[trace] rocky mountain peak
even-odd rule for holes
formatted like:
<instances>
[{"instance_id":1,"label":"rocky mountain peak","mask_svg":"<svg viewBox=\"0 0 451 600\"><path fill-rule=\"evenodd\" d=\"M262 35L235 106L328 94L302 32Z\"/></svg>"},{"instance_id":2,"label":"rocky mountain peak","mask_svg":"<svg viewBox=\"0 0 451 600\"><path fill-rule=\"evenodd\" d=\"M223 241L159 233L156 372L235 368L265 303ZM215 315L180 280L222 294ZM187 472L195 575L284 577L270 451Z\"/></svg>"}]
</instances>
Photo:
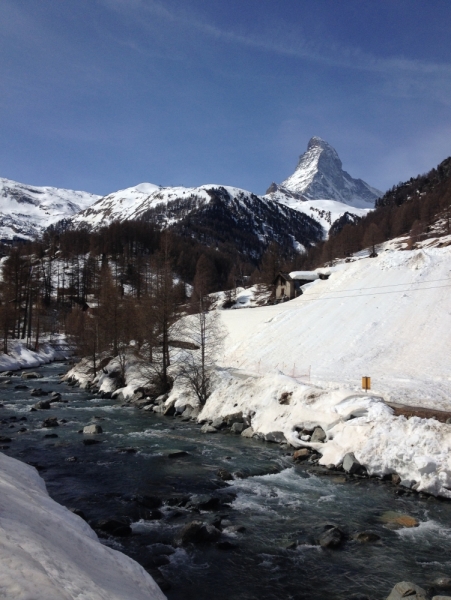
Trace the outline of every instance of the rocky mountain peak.
<instances>
[{"instance_id":1,"label":"rocky mountain peak","mask_svg":"<svg viewBox=\"0 0 451 600\"><path fill-rule=\"evenodd\" d=\"M376 199L382 195L380 191L372 187L362 180L354 178L343 170L342 163L337 152L330 144L319 137L315 136L309 140L306 152L301 155L294 173L280 184L272 184L268 193L273 193L277 190L291 195L296 194L307 200L335 200L359 208L368 208L373 207Z\"/></svg>"}]
</instances>

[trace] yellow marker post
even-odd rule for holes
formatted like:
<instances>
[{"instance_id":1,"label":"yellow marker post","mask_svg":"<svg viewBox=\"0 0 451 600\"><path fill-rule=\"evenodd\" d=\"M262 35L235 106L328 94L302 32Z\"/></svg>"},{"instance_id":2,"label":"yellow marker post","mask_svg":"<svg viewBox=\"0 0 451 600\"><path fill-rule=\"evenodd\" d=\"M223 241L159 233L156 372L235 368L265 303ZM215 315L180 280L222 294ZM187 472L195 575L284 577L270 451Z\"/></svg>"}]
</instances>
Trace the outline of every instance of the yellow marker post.
<instances>
[{"instance_id":1,"label":"yellow marker post","mask_svg":"<svg viewBox=\"0 0 451 600\"><path fill-rule=\"evenodd\" d=\"M363 377L362 378L362 390L363 388L366 392L367 391L371 389L371 377L365 376Z\"/></svg>"}]
</instances>

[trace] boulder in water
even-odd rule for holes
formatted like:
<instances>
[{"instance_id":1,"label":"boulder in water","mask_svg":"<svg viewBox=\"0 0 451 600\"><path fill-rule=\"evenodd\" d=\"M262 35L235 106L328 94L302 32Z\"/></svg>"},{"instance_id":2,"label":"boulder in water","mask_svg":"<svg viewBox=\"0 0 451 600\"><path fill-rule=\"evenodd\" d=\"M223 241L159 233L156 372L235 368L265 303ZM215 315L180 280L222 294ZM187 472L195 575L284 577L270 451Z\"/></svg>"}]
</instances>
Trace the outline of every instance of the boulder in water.
<instances>
[{"instance_id":1,"label":"boulder in water","mask_svg":"<svg viewBox=\"0 0 451 600\"><path fill-rule=\"evenodd\" d=\"M35 372L25 372L21 374L22 379L28 380L31 379L37 379L42 377L39 373Z\"/></svg>"},{"instance_id":2,"label":"boulder in water","mask_svg":"<svg viewBox=\"0 0 451 600\"><path fill-rule=\"evenodd\" d=\"M332 525L327 525L324 531L320 535L318 539L319 545L323 548L329 548L334 549L339 547L343 542L345 538L345 534L339 527Z\"/></svg>"},{"instance_id":3,"label":"boulder in water","mask_svg":"<svg viewBox=\"0 0 451 600\"><path fill-rule=\"evenodd\" d=\"M386 600L401 600L404 598L408 597L409 600L427 600L427 598L425 590L414 584L410 582L404 581L396 584L389 595Z\"/></svg>"},{"instance_id":4,"label":"boulder in water","mask_svg":"<svg viewBox=\"0 0 451 600\"><path fill-rule=\"evenodd\" d=\"M101 426L96 424L92 424L92 425L85 426L83 429L83 434L90 434L88 435L95 434L99 434L103 433Z\"/></svg>"},{"instance_id":5,"label":"boulder in water","mask_svg":"<svg viewBox=\"0 0 451 600\"><path fill-rule=\"evenodd\" d=\"M211 543L217 541L220 536L220 531L212 525L207 525L200 521L192 521L183 527L178 538L178 544L185 545L191 543Z\"/></svg>"}]
</instances>

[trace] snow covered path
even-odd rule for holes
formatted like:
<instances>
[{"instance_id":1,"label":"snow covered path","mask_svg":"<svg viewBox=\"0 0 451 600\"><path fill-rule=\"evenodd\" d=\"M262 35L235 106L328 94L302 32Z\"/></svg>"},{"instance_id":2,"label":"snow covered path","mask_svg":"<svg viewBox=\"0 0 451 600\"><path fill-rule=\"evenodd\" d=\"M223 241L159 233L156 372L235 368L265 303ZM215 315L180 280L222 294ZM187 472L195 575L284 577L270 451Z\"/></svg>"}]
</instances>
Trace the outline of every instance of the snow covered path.
<instances>
[{"instance_id":1,"label":"snow covered path","mask_svg":"<svg viewBox=\"0 0 451 600\"><path fill-rule=\"evenodd\" d=\"M51 499L48 495L43 481L34 468L0 453L0 597L15 600L166 600L157 585L141 566L125 555L99 543L97 536L85 521Z\"/></svg>"}]
</instances>

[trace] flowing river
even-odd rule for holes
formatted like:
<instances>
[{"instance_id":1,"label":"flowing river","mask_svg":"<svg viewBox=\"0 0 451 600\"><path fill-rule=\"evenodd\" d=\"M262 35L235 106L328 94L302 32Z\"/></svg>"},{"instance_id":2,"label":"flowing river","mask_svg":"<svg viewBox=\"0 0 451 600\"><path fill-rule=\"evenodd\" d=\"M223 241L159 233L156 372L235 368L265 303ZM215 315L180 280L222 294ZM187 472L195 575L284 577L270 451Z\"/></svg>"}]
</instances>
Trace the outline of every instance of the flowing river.
<instances>
[{"instance_id":1,"label":"flowing river","mask_svg":"<svg viewBox=\"0 0 451 600\"><path fill-rule=\"evenodd\" d=\"M223 432L212 435L201 434L199 425L127 407L60 382L67 366L59 362L39 368L41 380L24 381L17 376L0 378L0 435L13 441L1 441L3 453L37 466L51 496L62 505L82 510L88 521L109 518L126 518L131 524L134 535L123 537L104 536L102 542L131 556L157 577L161 574L171 587L165 592L170 600L311 600L364 598L383 600L397 581L408 580L429 589L436 577L451 576L451 502L411 495L397 496L393 485L373 479L349 479L337 473L328 476L315 471L310 464L293 465L289 451L278 446ZM194 519L217 524L221 518L224 531L218 543L178 546L173 543L183 526ZM318 535L329 522L340 526L349 537L339 549L321 549L317 544ZM67 403L53 403L50 410L29 411L40 399L29 395L32 387L60 392ZM189 497L201 494L220 499L213 511L189 508ZM409 515L419 521L419 527L394 529L387 511ZM92 422L101 425L103 434L94 437L102 443L83 445L84 435L77 432ZM136 501L136 495L163 499L163 506L153 512ZM373 543L354 542L353 535L369 530L381 538ZM243 477L225 483L216 476L219 469L242 473ZM56 416L60 422L58 427L42 428L43 419ZM188 454L170 459L168 453L176 448ZM27 385L28 389L16 389L16 385Z\"/></svg>"}]
</instances>

